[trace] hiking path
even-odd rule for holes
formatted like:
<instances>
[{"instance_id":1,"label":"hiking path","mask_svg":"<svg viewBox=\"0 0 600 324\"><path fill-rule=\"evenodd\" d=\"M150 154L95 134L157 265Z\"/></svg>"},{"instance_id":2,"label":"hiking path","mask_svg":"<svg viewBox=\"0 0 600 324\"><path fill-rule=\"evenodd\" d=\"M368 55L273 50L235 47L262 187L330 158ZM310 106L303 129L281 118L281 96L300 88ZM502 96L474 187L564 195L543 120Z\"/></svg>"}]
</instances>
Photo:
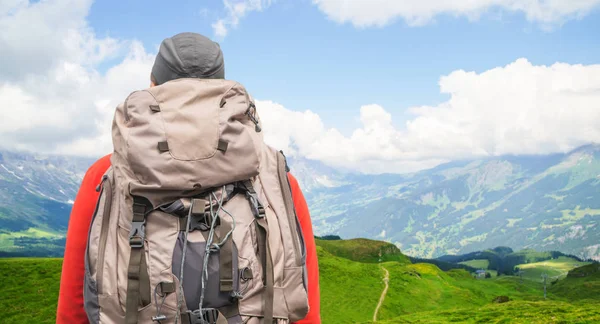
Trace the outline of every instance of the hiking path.
<instances>
[{"instance_id":1,"label":"hiking path","mask_svg":"<svg viewBox=\"0 0 600 324\"><path fill-rule=\"evenodd\" d=\"M389 286L388 281L389 283L389 271L383 267L380 267L384 270L385 274L385 275L383 279L385 285L384 290L383 290L376 308L373 317L373 322L376 322L378 312L384 300L388 290Z\"/></svg>"}]
</instances>

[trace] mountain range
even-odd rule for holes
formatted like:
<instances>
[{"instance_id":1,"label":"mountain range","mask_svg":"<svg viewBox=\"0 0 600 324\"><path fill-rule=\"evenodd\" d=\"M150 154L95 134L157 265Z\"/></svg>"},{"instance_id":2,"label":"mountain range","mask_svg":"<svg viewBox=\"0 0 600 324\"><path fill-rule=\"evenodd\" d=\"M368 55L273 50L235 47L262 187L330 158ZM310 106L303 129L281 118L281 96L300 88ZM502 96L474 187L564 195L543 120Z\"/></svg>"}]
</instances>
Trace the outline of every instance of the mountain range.
<instances>
[{"instance_id":1,"label":"mountain range","mask_svg":"<svg viewBox=\"0 0 600 324\"><path fill-rule=\"evenodd\" d=\"M64 238L68 223L71 208L83 176L88 167L93 163L92 159L64 156L51 156L0 151L0 256L7 255L61 256L64 249Z\"/></svg>"},{"instance_id":2,"label":"mountain range","mask_svg":"<svg viewBox=\"0 0 600 324\"><path fill-rule=\"evenodd\" d=\"M586 145L567 153L529 156L504 156L451 162L431 169L409 174L360 174L338 169L313 160L290 157L289 162L293 175L297 178L305 194L311 213L315 235L337 234L343 238L362 237L386 241L394 244L407 254L416 257L433 258L448 254L459 254L482 250L497 246L508 246L514 249L558 250L584 258L600 259L600 145ZM40 156L32 154L0 151L0 251L7 253L46 253L60 255L71 206L85 170L93 163L92 159L61 156Z\"/></svg>"},{"instance_id":3,"label":"mountain range","mask_svg":"<svg viewBox=\"0 0 600 324\"><path fill-rule=\"evenodd\" d=\"M292 159L290 165L305 192L317 235L335 234L344 238L365 237L394 243L405 253L412 256L432 258L447 254L460 254L500 246L508 246L514 249L558 250L585 258L600 259L600 145L587 145L563 154L528 156L505 156L448 163L429 170L403 175L392 174L364 175L339 172L315 162L302 159Z\"/></svg>"}]
</instances>

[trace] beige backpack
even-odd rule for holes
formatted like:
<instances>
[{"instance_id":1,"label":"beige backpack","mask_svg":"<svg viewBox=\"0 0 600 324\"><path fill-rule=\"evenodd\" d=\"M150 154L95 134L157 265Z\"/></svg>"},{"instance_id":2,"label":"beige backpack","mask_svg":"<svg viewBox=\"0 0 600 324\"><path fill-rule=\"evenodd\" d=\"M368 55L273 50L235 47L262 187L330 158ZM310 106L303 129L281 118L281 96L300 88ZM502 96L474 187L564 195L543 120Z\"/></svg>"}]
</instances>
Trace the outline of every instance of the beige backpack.
<instances>
[{"instance_id":1,"label":"beige backpack","mask_svg":"<svg viewBox=\"0 0 600 324\"><path fill-rule=\"evenodd\" d=\"M287 174L288 170L284 155L264 143L254 103L242 85L233 81L192 79L185 78L133 93L116 110L112 132L114 148L110 166L97 189L101 192L90 227L86 252L84 293L85 309L91 323L184 323L227 323L290 323L304 318L308 312L307 285L304 239L294 208Z\"/></svg>"}]
</instances>

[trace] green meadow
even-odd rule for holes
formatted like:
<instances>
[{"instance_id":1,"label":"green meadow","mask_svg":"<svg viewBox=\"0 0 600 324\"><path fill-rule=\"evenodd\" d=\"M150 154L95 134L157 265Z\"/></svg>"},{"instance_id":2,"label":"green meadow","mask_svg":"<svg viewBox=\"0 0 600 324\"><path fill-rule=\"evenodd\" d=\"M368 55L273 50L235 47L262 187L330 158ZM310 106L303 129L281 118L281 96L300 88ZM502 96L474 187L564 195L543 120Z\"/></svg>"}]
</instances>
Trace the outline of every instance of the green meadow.
<instances>
[{"instance_id":1,"label":"green meadow","mask_svg":"<svg viewBox=\"0 0 600 324\"><path fill-rule=\"evenodd\" d=\"M60 281L62 259L48 258L1 258L0 263L0 277L3 281L3 288L0 292L0 308L3 312L2 323L56 323L55 315Z\"/></svg>"},{"instance_id":2,"label":"green meadow","mask_svg":"<svg viewBox=\"0 0 600 324\"><path fill-rule=\"evenodd\" d=\"M518 266L523 272L523 278L538 281L542 280L542 275L546 274L549 279L562 279L567 276L568 272L573 269L579 267L590 264L586 262L580 262L572 258L562 256L555 259L525 264L522 264Z\"/></svg>"},{"instance_id":3,"label":"green meadow","mask_svg":"<svg viewBox=\"0 0 600 324\"><path fill-rule=\"evenodd\" d=\"M384 289L384 268L389 272L389 287L377 315L376 322L388 323L600 323L600 272L598 264L590 264L575 268L579 264L565 258L527 264L520 266L533 277L537 276L537 272L555 270L559 277L552 284L549 280L547 300L543 296L543 287L540 280L522 280L518 277L505 275L488 279L476 279L468 271L461 269L443 271L433 264L425 263L413 263L394 246L384 242L362 239L350 240L317 240L320 274L322 323L372 323L375 310ZM4 310L2 323L54 323L62 260L46 258L0 258L0 274L6 284L0 294L0 308ZM474 267L484 266L482 261L467 264ZM508 302L497 303L500 296L508 297Z\"/></svg>"}]
</instances>

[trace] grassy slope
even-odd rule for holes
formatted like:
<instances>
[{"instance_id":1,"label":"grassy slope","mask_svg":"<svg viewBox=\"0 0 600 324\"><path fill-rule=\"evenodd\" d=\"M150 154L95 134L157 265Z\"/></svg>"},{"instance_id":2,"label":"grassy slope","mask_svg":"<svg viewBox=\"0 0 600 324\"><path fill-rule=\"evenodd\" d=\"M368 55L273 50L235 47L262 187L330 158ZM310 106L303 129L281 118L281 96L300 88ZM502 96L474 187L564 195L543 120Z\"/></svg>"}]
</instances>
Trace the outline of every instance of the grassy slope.
<instances>
[{"instance_id":1,"label":"grassy slope","mask_svg":"<svg viewBox=\"0 0 600 324\"><path fill-rule=\"evenodd\" d=\"M36 228L29 228L26 230L15 232L0 232L0 250L10 252L18 251L18 249L14 243L14 239L24 238L39 239L59 239L64 237L64 235Z\"/></svg>"},{"instance_id":2,"label":"grassy slope","mask_svg":"<svg viewBox=\"0 0 600 324\"><path fill-rule=\"evenodd\" d=\"M569 271L580 266L589 264L590 263L580 262L572 258L566 257L560 257L555 259L532 263L518 265L518 267L524 271L523 278L528 280L541 281L543 272L547 274L549 278L556 279L561 279L565 277Z\"/></svg>"},{"instance_id":3,"label":"grassy slope","mask_svg":"<svg viewBox=\"0 0 600 324\"><path fill-rule=\"evenodd\" d=\"M353 262L347 259L334 256L327 252L322 247L317 247L319 260L322 318L324 323L352 323L370 320L384 285L381 279L384 274L377 264ZM0 309L4 310L4 317L1 323L22 323L34 320L38 323L54 323L56 311L62 259L24 258L0 258L0 277L5 278L5 288L0 293Z\"/></svg>"},{"instance_id":4,"label":"grassy slope","mask_svg":"<svg viewBox=\"0 0 600 324\"><path fill-rule=\"evenodd\" d=\"M375 264L354 262L347 259L334 256L318 245L317 250L319 262L322 320L326 323L351 323L365 321L372 319L373 313L384 285L381 279L383 275L382 270Z\"/></svg>"},{"instance_id":5,"label":"grassy slope","mask_svg":"<svg viewBox=\"0 0 600 324\"><path fill-rule=\"evenodd\" d=\"M597 306L600 302L600 264L591 264L571 270L566 278L549 287L549 292L558 298L561 298L567 301L572 300L590 300L595 302Z\"/></svg>"},{"instance_id":6,"label":"grassy slope","mask_svg":"<svg viewBox=\"0 0 600 324\"><path fill-rule=\"evenodd\" d=\"M597 296L600 291L600 277L600 272L584 278L567 278L549 289L548 300L543 300L543 290L539 282L526 280L521 283L518 277L504 276L489 280L476 280L466 271L457 269L445 272L430 264L410 264L394 262L385 262L381 264L390 272L390 287L378 317L381 323L446 323L450 321L460 322L521 323L553 323L578 321L591 323L600 320L600 312L595 305L581 301ZM336 293L337 301L328 300L330 295L325 289L329 289L330 277L338 278L338 275L329 275L321 269L323 315L324 323L369 322L375 302L373 288L379 291L384 287L381 280L373 281L373 287L365 288L360 306L363 311L357 313L355 308L350 311L355 315L351 315L344 305L354 306L358 297L354 294L349 294L350 302ZM360 260L355 254L344 249L353 245L343 241L331 241L327 243L328 250ZM336 291L354 291L355 279L347 280L334 284ZM349 265L354 263L332 255L322 253L319 261L327 263L329 258L335 258L339 265ZM491 304L493 298L501 295L510 296L511 302L502 304ZM543 256L532 251L524 251L531 261ZM569 268L564 264L573 264L568 261L560 258L556 261L556 267ZM363 244L361 255L373 255ZM576 290L588 289L587 295L576 294ZM376 268L371 267L368 276L374 276Z\"/></svg>"},{"instance_id":7,"label":"grassy slope","mask_svg":"<svg viewBox=\"0 0 600 324\"><path fill-rule=\"evenodd\" d=\"M462 264L470 266L477 269L488 269L489 264L489 260L485 259L474 259L476 260L472 260L461 262L458 263L461 264Z\"/></svg>"},{"instance_id":8,"label":"grassy slope","mask_svg":"<svg viewBox=\"0 0 600 324\"><path fill-rule=\"evenodd\" d=\"M590 263L578 261L576 257L556 251L547 251L541 252L530 249L525 249L515 252L500 247L490 250L478 251L460 255L445 255L437 259L456 264L472 267L476 269L486 269L495 277L499 271L506 275L513 275L517 266L525 270L524 277L529 280L541 280L541 276L544 271L551 277L558 278L563 278L569 270Z\"/></svg>"},{"instance_id":9,"label":"grassy slope","mask_svg":"<svg viewBox=\"0 0 600 324\"><path fill-rule=\"evenodd\" d=\"M59 288L62 259L23 258L5 259L0 259L0 278L3 278L3 288L0 293L0 307L3 316L2 323L54 323Z\"/></svg>"},{"instance_id":10,"label":"grassy slope","mask_svg":"<svg viewBox=\"0 0 600 324\"><path fill-rule=\"evenodd\" d=\"M401 251L394 245L390 243L374 240L358 238L359 239L337 240L322 240L316 239L316 244L325 250L334 255L354 261L368 263L374 263L379 262L380 257L382 262L395 261L405 264L411 263L408 257L401 253Z\"/></svg>"},{"instance_id":11,"label":"grassy slope","mask_svg":"<svg viewBox=\"0 0 600 324\"><path fill-rule=\"evenodd\" d=\"M449 321L507 323L551 323L561 321L573 322L581 317L587 320L600 320L600 310L596 310L600 297L600 270L593 265L571 271L572 275L549 287L548 300L544 301L540 282L525 280L521 285L517 277L505 276L487 280L476 280L466 271L457 269L444 272L432 264L409 264L393 250L391 255L404 262L389 261L381 263L357 262L333 254L326 250L319 240L317 249L319 257L322 319L324 323L357 323L370 321L384 285L382 266L390 272L389 290L378 317L382 323L408 323L415 322L440 323ZM0 276L5 279L5 288L0 293L0 309L4 310L3 323L21 323L26 322L51 323L55 321L56 300L58 295L61 265L61 259L0 259ZM369 248L360 249L361 253L349 252L343 248L354 248L356 241L351 243L339 241L336 249L334 244L327 244L328 249L360 259L372 260L373 251L379 251L382 245L368 243ZM501 295L510 296L511 302L497 305L491 303L493 298Z\"/></svg>"},{"instance_id":12,"label":"grassy slope","mask_svg":"<svg viewBox=\"0 0 600 324\"><path fill-rule=\"evenodd\" d=\"M417 264L405 266L391 263L383 265L390 271L390 288L382 308L380 319L393 318L399 315L417 312L481 306L489 303L495 296L506 295L518 300L538 300L542 298L541 291L532 285L527 284L517 290L518 284L515 278L503 278L496 280L478 280L471 277L469 273L463 270L455 270L444 272L429 264Z\"/></svg>"},{"instance_id":13,"label":"grassy slope","mask_svg":"<svg viewBox=\"0 0 600 324\"><path fill-rule=\"evenodd\" d=\"M489 260L485 259L476 259L474 260L459 262L459 264L467 265L476 269L483 269L493 277L497 277L497 271L495 270L490 270L488 269L489 265Z\"/></svg>"},{"instance_id":14,"label":"grassy slope","mask_svg":"<svg viewBox=\"0 0 600 324\"><path fill-rule=\"evenodd\" d=\"M471 323L521 323L525 324L534 323L546 324L553 323L596 323L600 322L600 308L593 304L573 304L564 302L554 301L549 302L545 301L532 302L530 301L514 301L501 304L491 304L481 307L417 313L399 317L388 321L378 321L378 323L446 323L452 322Z\"/></svg>"},{"instance_id":15,"label":"grassy slope","mask_svg":"<svg viewBox=\"0 0 600 324\"><path fill-rule=\"evenodd\" d=\"M517 278L505 277L494 280L476 280L466 271L457 269L445 272L433 265L424 263L412 264L406 262L399 250L393 250L392 255L403 262L390 261L381 263L390 273L389 289L379 314L378 319L394 318L401 315L425 311L479 306L487 304L496 296L507 295L516 300L542 300L542 293L538 286L531 282L526 281L523 285L519 285ZM322 314L324 323L352 323L370 320L377 301L384 285L382 281L383 273L377 264L354 262L348 259L372 261L381 249L392 244L370 240L341 240L325 241L317 240L320 265Z\"/></svg>"},{"instance_id":16,"label":"grassy slope","mask_svg":"<svg viewBox=\"0 0 600 324\"><path fill-rule=\"evenodd\" d=\"M551 259L552 256L550 252L539 252L532 249L525 249L509 254L508 256L513 258L522 257L524 262L527 263L537 262L545 260Z\"/></svg>"}]
</instances>

